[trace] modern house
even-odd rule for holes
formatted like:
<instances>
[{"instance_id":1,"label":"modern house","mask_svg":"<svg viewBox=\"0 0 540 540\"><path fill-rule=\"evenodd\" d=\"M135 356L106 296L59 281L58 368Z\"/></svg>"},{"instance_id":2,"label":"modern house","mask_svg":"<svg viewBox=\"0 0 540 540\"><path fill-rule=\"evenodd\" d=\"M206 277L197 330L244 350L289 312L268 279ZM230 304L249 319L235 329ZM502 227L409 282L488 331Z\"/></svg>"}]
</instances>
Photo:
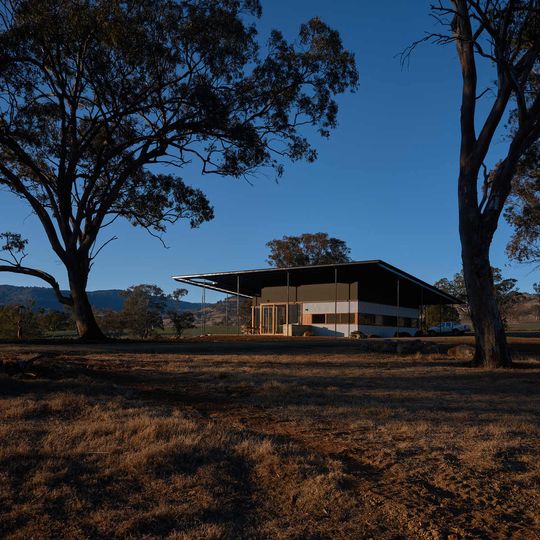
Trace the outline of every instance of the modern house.
<instances>
[{"instance_id":1,"label":"modern house","mask_svg":"<svg viewBox=\"0 0 540 540\"><path fill-rule=\"evenodd\" d=\"M301 335L308 331L314 335L331 336L350 336L352 332L357 331L369 336L389 337L399 335L415 335L420 325L424 306L430 305L459 304L460 300L381 260L355 262L286 268L275 268L178 276L172 278L179 282L233 295L239 298L251 298L252 308L251 332L259 334L274 335Z\"/></svg>"}]
</instances>

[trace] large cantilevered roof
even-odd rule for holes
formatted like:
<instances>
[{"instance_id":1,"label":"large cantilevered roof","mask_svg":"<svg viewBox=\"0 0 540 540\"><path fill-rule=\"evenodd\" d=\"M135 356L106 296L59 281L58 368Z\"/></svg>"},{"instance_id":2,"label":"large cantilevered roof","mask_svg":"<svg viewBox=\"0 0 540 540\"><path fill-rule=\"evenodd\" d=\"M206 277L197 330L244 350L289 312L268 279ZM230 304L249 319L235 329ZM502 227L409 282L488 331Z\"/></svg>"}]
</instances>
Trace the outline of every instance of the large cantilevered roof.
<instances>
[{"instance_id":1,"label":"large cantilevered roof","mask_svg":"<svg viewBox=\"0 0 540 540\"><path fill-rule=\"evenodd\" d=\"M334 283L337 273L337 282L342 283L358 282L359 300L395 305L397 296L397 284L399 280L399 289L400 305L407 306L450 304L460 304L462 301L427 283L381 260L370 260L333 264L329 264L284 268L273 268L173 276L176 281L221 292L248 298L259 296L262 288L288 285L292 287L306 285Z\"/></svg>"}]
</instances>

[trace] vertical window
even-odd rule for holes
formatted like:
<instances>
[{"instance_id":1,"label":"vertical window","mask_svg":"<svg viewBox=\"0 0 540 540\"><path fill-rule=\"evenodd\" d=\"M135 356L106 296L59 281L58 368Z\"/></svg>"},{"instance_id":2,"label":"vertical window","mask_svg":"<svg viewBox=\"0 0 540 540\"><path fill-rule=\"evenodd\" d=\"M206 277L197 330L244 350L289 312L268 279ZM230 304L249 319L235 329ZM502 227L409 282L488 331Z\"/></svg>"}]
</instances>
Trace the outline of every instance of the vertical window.
<instances>
[{"instance_id":1,"label":"vertical window","mask_svg":"<svg viewBox=\"0 0 540 540\"><path fill-rule=\"evenodd\" d=\"M300 304L290 304L289 307L289 324L295 324L300 322Z\"/></svg>"}]
</instances>

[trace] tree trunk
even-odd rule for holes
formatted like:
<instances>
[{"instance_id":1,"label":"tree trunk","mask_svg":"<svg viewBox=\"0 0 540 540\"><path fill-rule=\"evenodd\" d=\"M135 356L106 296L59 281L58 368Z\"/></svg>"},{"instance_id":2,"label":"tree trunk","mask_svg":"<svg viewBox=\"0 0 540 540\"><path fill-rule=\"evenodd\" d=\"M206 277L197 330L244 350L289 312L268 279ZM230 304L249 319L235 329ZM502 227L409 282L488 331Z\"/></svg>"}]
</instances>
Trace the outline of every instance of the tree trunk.
<instances>
[{"instance_id":1,"label":"tree trunk","mask_svg":"<svg viewBox=\"0 0 540 540\"><path fill-rule=\"evenodd\" d=\"M68 266L68 272L70 291L73 302L73 314L75 318L79 338L83 340L100 341L107 339L99 327L96 320L86 291L86 287L88 278L88 271L83 268L88 265L80 265L77 260Z\"/></svg>"},{"instance_id":2,"label":"tree trunk","mask_svg":"<svg viewBox=\"0 0 540 540\"><path fill-rule=\"evenodd\" d=\"M464 275L468 296L471 316L476 335L476 351L474 361L475 365L493 368L499 368L510 367L512 362L506 339L504 325L497 302L489 256L489 241L476 231L466 234L466 238L462 237L462 256Z\"/></svg>"}]
</instances>

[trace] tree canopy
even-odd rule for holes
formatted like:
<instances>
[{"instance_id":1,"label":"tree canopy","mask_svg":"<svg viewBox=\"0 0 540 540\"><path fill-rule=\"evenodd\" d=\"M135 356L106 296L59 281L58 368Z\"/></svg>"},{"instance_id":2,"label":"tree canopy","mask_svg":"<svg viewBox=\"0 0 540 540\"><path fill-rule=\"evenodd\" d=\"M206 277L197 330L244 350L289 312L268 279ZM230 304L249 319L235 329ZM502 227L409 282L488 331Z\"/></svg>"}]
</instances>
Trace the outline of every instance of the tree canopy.
<instances>
[{"instance_id":1,"label":"tree canopy","mask_svg":"<svg viewBox=\"0 0 540 540\"><path fill-rule=\"evenodd\" d=\"M125 322L127 327L137 336L145 339L155 334L158 329L163 330L164 326L162 316L167 304L167 298L162 289L155 285L143 284L133 286L122 292L125 299L122 311L122 317Z\"/></svg>"},{"instance_id":2,"label":"tree canopy","mask_svg":"<svg viewBox=\"0 0 540 540\"><path fill-rule=\"evenodd\" d=\"M512 190L504 216L514 229L514 233L507 247L509 257L520 262L540 263L540 144L536 143L529 150L521 161L514 176Z\"/></svg>"},{"instance_id":3,"label":"tree canopy","mask_svg":"<svg viewBox=\"0 0 540 540\"><path fill-rule=\"evenodd\" d=\"M495 290L498 305L506 326L507 319L510 313L517 303L521 300L522 296L518 289L516 279L503 277L502 270L493 266L491 269ZM456 306L457 311L463 316L470 318L470 308L463 270L455 274L451 280L447 278L443 278L436 282L435 286L457 298L465 302L461 305Z\"/></svg>"},{"instance_id":4,"label":"tree canopy","mask_svg":"<svg viewBox=\"0 0 540 540\"><path fill-rule=\"evenodd\" d=\"M341 263L350 261L350 250L344 241L330 236L326 233L318 232L320 233L305 233L298 236L285 236L280 239L275 239L270 241L266 244L270 251L267 261L270 265L279 268L322 264Z\"/></svg>"},{"instance_id":5,"label":"tree canopy","mask_svg":"<svg viewBox=\"0 0 540 540\"><path fill-rule=\"evenodd\" d=\"M167 309L167 315L173 327L177 337L181 337L185 330L190 329L195 327L195 316L193 312L181 310L181 306L180 302L182 298L188 294L188 290L184 288L176 288L171 294L169 298L173 301L174 309Z\"/></svg>"}]
</instances>

